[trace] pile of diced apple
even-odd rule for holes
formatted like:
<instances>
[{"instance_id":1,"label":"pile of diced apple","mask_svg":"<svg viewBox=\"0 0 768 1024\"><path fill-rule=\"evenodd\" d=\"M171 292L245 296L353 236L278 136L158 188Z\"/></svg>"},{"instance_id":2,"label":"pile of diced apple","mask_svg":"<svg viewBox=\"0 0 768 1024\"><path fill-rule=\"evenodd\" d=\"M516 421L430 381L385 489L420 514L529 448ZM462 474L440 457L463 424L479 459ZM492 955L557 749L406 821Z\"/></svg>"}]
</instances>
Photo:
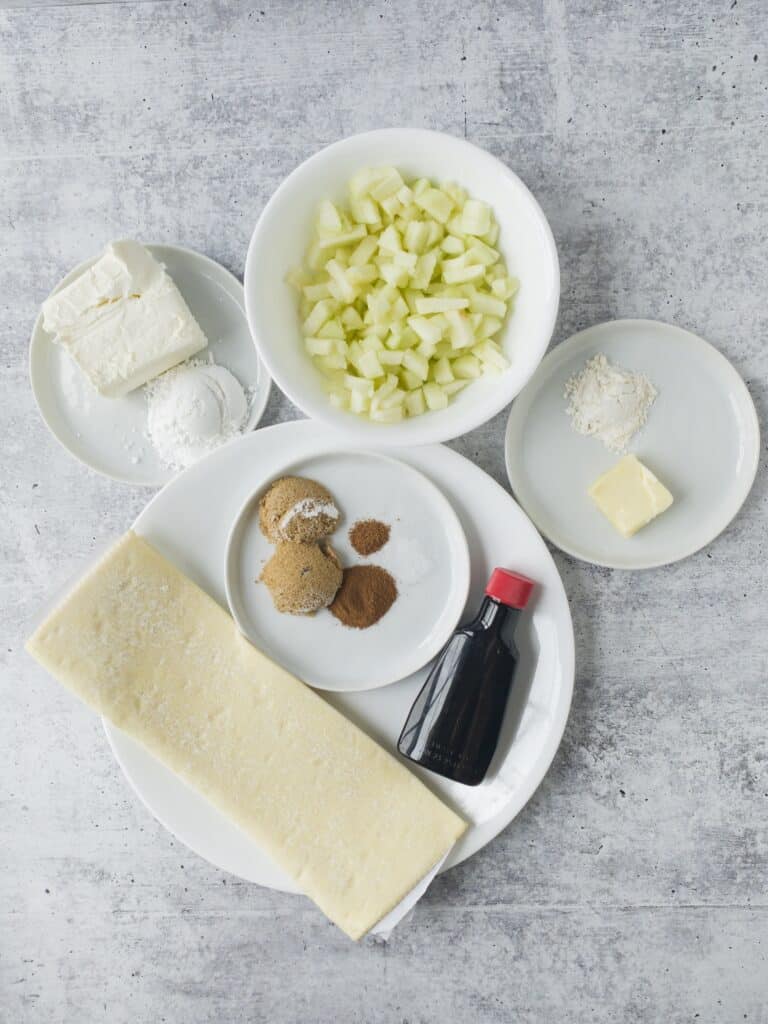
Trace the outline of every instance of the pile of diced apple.
<instances>
[{"instance_id":1,"label":"pile of diced apple","mask_svg":"<svg viewBox=\"0 0 768 1024\"><path fill-rule=\"evenodd\" d=\"M364 168L350 180L348 211L327 200L321 202L305 269L291 271L287 279L299 290L305 349L326 380L331 404L386 424L446 407L452 396L481 374L502 372L509 364L495 338L499 333L519 283L508 275L496 247L499 229L488 204L469 198L464 189L449 183L438 188L422 177L408 186L396 168Z\"/></svg>"}]
</instances>

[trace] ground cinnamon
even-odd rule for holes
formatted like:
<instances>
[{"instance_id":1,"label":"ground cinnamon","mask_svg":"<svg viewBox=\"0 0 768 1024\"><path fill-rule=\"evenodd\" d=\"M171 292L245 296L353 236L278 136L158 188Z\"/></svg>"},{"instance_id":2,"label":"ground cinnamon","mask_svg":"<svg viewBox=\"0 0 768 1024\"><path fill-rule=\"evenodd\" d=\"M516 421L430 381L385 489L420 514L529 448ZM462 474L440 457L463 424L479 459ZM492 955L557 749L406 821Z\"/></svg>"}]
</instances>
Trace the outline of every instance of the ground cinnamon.
<instances>
[{"instance_id":1,"label":"ground cinnamon","mask_svg":"<svg viewBox=\"0 0 768 1024\"><path fill-rule=\"evenodd\" d=\"M342 583L329 609L344 625L360 629L368 628L380 620L390 608L398 596L396 583L390 573L376 565L356 565L344 570Z\"/></svg>"},{"instance_id":2,"label":"ground cinnamon","mask_svg":"<svg viewBox=\"0 0 768 1024\"><path fill-rule=\"evenodd\" d=\"M363 556L368 556L378 551L388 542L390 534L390 526L373 518L355 522L349 531L349 539L356 552Z\"/></svg>"}]
</instances>

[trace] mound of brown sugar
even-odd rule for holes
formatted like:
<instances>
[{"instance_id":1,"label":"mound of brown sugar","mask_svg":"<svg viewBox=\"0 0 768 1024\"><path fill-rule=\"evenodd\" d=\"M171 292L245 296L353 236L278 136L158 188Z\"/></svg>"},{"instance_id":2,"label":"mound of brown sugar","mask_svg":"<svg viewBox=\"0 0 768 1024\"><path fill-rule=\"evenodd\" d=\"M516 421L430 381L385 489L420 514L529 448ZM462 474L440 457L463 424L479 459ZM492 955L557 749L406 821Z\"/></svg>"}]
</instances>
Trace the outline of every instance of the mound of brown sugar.
<instances>
[{"instance_id":1,"label":"mound of brown sugar","mask_svg":"<svg viewBox=\"0 0 768 1024\"><path fill-rule=\"evenodd\" d=\"M282 613L308 615L331 604L342 582L342 572L336 553L327 545L283 542L277 544L275 552L263 569L260 578L269 589L276 609Z\"/></svg>"},{"instance_id":2,"label":"mound of brown sugar","mask_svg":"<svg viewBox=\"0 0 768 1024\"><path fill-rule=\"evenodd\" d=\"M388 611L398 596L397 586L391 574L377 565L356 565L344 570L342 583L328 610L345 625L361 629L370 627L380 620Z\"/></svg>"},{"instance_id":3,"label":"mound of brown sugar","mask_svg":"<svg viewBox=\"0 0 768 1024\"><path fill-rule=\"evenodd\" d=\"M318 482L300 477L287 476L274 481L260 500L259 507L259 524L264 535L275 544L281 541L295 541L303 543L311 543L327 537L335 530L339 520L339 511L330 492Z\"/></svg>"}]
</instances>

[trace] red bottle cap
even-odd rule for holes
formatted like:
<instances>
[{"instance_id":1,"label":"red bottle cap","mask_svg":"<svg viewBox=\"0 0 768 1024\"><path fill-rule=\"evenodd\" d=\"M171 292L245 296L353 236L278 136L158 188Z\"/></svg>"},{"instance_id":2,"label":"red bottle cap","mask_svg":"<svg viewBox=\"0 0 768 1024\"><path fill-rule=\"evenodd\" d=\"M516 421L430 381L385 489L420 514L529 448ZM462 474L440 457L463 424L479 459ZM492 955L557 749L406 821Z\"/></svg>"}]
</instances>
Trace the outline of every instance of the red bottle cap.
<instances>
[{"instance_id":1,"label":"red bottle cap","mask_svg":"<svg viewBox=\"0 0 768 1024\"><path fill-rule=\"evenodd\" d=\"M485 591L486 595L491 596L502 603L514 608L523 609L527 604L535 585L534 581L520 574L501 568L495 568L491 576Z\"/></svg>"}]
</instances>

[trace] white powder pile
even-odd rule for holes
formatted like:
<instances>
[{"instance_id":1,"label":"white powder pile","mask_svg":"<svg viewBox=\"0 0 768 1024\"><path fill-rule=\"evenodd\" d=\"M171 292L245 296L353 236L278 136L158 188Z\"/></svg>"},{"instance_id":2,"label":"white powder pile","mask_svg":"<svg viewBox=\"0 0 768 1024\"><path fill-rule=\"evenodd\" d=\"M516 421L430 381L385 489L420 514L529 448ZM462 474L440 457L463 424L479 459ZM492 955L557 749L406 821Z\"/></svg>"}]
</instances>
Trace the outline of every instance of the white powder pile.
<instances>
[{"instance_id":1,"label":"white powder pile","mask_svg":"<svg viewBox=\"0 0 768 1024\"><path fill-rule=\"evenodd\" d=\"M580 372L571 377L566 384L564 396L570 401L567 409L573 429L580 434L594 436L614 452L624 452L632 437L646 422L649 410L657 395L657 391L647 377L610 364L605 355L597 354L588 361Z\"/></svg>"},{"instance_id":2,"label":"white powder pile","mask_svg":"<svg viewBox=\"0 0 768 1024\"><path fill-rule=\"evenodd\" d=\"M407 585L416 584L426 577L433 567L429 558L425 554L422 546L415 538L394 536L392 540L378 553L374 557L378 564L385 568L394 576L399 584Z\"/></svg>"},{"instance_id":3,"label":"white powder pile","mask_svg":"<svg viewBox=\"0 0 768 1024\"><path fill-rule=\"evenodd\" d=\"M149 437L163 462L173 469L183 469L226 441L241 433L247 419L248 403L244 390L232 373L224 367L198 360L185 363L163 374L145 388L148 402L147 428Z\"/></svg>"}]
</instances>

